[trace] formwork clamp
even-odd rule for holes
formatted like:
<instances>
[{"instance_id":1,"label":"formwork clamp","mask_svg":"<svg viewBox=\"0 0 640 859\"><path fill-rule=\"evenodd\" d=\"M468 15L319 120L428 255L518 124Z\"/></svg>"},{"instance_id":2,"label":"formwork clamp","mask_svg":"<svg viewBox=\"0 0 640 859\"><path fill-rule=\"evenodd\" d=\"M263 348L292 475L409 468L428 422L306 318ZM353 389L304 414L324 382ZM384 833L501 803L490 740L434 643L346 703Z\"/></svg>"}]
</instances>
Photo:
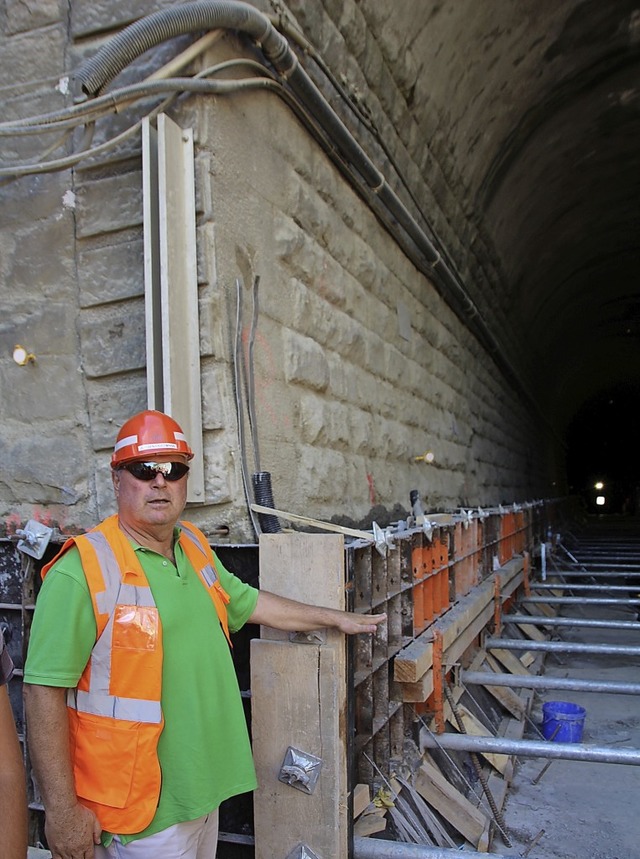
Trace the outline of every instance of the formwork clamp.
<instances>
[{"instance_id":1,"label":"formwork clamp","mask_svg":"<svg viewBox=\"0 0 640 859\"><path fill-rule=\"evenodd\" d=\"M23 529L16 529L15 535L20 538L17 544L18 550L38 560L42 558L50 541L53 529L35 520L29 520Z\"/></svg>"},{"instance_id":2,"label":"formwork clamp","mask_svg":"<svg viewBox=\"0 0 640 859\"><path fill-rule=\"evenodd\" d=\"M378 526L376 522L372 522L372 526L375 548L384 557L388 549L392 549L396 546L393 540L393 534L390 528L383 529Z\"/></svg>"}]
</instances>

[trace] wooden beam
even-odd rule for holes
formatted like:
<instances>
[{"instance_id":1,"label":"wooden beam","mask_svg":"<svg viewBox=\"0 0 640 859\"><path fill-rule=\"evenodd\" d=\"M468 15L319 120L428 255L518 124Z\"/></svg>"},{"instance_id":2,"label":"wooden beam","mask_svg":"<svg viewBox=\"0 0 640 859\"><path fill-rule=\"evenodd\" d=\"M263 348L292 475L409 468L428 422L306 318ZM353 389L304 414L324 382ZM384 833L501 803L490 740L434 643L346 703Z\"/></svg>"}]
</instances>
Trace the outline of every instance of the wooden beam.
<instances>
[{"instance_id":1,"label":"wooden beam","mask_svg":"<svg viewBox=\"0 0 640 859\"><path fill-rule=\"evenodd\" d=\"M394 661L394 679L403 683L417 683L431 666L433 648L432 641L434 628L442 632L445 655L448 662L455 661L466 649L474 638L489 621L493 615L493 606L495 573L480 585L462 598L440 618L435 621L430 627L397 655ZM515 558L498 571L501 579L501 594L503 601L509 597L522 582L524 561L522 558Z\"/></svg>"},{"instance_id":2,"label":"wooden beam","mask_svg":"<svg viewBox=\"0 0 640 859\"><path fill-rule=\"evenodd\" d=\"M346 705L346 637L334 630L326 631L324 643L309 643L290 639L289 634L263 627L260 639L251 640L252 743L259 788L254 795L255 859L270 859L287 856L302 842L320 856L346 856L348 852L347 732ZM342 535L285 534L279 533L260 536L260 586L282 595L335 608L344 608L344 548ZM315 788L309 793L279 778L289 747L318 758L322 761Z\"/></svg>"},{"instance_id":3,"label":"wooden beam","mask_svg":"<svg viewBox=\"0 0 640 859\"><path fill-rule=\"evenodd\" d=\"M425 761L414 775L413 786L421 796L459 832L466 840L482 849L488 818L466 798L450 784L437 768Z\"/></svg>"}]
</instances>

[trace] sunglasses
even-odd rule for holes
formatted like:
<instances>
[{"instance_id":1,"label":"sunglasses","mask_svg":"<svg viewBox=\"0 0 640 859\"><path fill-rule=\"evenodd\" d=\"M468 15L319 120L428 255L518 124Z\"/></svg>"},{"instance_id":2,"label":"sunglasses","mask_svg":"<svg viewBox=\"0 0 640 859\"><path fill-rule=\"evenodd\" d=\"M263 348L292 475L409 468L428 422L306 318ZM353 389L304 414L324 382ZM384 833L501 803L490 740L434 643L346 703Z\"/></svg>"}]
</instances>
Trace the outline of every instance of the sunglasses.
<instances>
[{"instance_id":1,"label":"sunglasses","mask_svg":"<svg viewBox=\"0 0 640 859\"><path fill-rule=\"evenodd\" d=\"M173 482L180 480L189 472L189 466L181 462L144 462L137 461L125 464L121 467L126 470L137 479L143 481L151 481L160 473L166 481Z\"/></svg>"}]
</instances>

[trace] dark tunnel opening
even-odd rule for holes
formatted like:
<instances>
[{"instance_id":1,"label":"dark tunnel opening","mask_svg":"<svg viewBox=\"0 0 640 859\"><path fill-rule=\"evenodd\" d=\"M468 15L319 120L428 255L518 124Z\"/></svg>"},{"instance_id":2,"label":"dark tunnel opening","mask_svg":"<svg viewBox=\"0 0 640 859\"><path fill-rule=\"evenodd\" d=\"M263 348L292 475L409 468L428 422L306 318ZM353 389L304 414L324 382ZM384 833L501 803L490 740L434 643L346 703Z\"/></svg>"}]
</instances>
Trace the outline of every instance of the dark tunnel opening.
<instances>
[{"instance_id":1,"label":"dark tunnel opening","mask_svg":"<svg viewBox=\"0 0 640 859\"><path fill-rule=\"evenodd\" d=\"M584 403L576 413L567 430L567 472L570 490L581 496L589 513L625 515L640 515L640 382L631 382L600 393Z\"/></svg>"}]
</instances>

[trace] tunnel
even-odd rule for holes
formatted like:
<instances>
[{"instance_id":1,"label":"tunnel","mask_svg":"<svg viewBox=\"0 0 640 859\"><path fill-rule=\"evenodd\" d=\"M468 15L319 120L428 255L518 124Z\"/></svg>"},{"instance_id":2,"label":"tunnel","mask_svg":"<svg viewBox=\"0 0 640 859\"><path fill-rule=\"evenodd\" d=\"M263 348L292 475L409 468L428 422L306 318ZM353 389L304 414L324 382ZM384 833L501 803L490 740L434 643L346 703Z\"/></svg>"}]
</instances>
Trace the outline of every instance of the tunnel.
<instances>
[{"instance_id":1,"label":"tunnel","mask_svg":"<svg viewBox=\"0 0 640 859\"><path fill-rule=\"evenodd\" d=\"M529 356L530 382L542 411L566 444L568 484L585 500L591 512L638 512L639 459L637 446L640 365L638 280L640 171L638 162L640 9L636 2L499 2L401 3L383 12L373 1L360 6L383 42L386 34L392 47L394 31L405 23L403 56L394 56L425 127L438 141L437 156L450 168L449 183L456 183L462 206L491 242L473 249L481 267L490 270L489 248L493 249L501 278L508 284L504 296L505 318L523 332L518 348ZM595 507L595 495L605 495L606 505ZM604 484L605 490L594 490L596 481Z\"/></svg>"}]
</instances>

